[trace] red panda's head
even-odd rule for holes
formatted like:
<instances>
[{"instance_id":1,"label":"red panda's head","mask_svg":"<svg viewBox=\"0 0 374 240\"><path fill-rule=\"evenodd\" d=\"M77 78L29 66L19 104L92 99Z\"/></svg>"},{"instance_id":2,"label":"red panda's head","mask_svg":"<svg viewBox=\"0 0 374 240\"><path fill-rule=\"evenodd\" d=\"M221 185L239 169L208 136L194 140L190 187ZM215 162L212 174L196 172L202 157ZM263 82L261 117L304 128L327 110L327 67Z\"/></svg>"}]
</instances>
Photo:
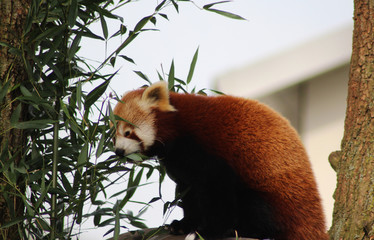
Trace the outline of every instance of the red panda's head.
<instances>
[{"instance_id":1,"label":"red panda's head","mask_svg":"<svg viewBox=\"0 0 374 240\"><path fill-rule=\"evenodd\" d=\"M136 152L143 152L153 145L156 139L155 110L166 112L176 111L169 101L169 95L167 86L165 82L158 82L145 89L142 89L129 92L123 96L120 102L118 102L114 109L113 113L123 119L117 122L115 138L114 136L115 150L117 155L125 155Z\"/></svg>"}]
</instances>

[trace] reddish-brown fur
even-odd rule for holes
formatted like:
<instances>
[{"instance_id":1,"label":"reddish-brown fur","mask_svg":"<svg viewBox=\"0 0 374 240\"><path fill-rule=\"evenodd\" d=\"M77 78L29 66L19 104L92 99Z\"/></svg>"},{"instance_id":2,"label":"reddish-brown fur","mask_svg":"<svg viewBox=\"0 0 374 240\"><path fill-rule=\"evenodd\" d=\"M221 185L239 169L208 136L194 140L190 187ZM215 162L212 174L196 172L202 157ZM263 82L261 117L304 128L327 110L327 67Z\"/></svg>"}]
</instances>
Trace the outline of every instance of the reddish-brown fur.
<instances>
[{"instance_id":1,"label":"reddish-brown fur","mask_svg":"<svg viewBox=\"0 0 374 240\"><path fill-rule=\"evenodd\" d=\"M159 111L155 106L155 116L156 138L161 142L171 140L181 135L188 134L195 136L199 144L212 154L224 158L250 188L260 191L276 210L276 219L279 226L286 230L283 235L275 239L294 240L323 240L328 239L325 227L325 222L320 199L316 184L306 152L296 132L284 118L266 106L252 100L229 96L210 97L194 95L170 93L170 103L178 111L172 112ZM121 99L125 102L136 95L141 96L144 90L137 90ZM120 109L116 114L121 115Z\"/></svg>"}]
</instances>

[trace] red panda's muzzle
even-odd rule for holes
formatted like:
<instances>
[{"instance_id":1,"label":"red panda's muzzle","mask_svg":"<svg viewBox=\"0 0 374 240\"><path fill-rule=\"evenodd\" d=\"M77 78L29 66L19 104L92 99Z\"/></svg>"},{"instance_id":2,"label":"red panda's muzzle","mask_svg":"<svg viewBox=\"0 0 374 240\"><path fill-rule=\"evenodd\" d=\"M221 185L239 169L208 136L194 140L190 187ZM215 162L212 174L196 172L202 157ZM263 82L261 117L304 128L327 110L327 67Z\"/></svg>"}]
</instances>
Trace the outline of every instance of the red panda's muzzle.
<instances>
[{"instance_id":1,"label":"red panda's muzzle","mask_svg":"<svg viewBox=\"0 0 374 240\"><path fill-rule=\"evenodd\" d=\"M116 150L115 148L115 154L120 157L126 156L125 155L125 151L122 149L117 148Z\"/></svg>"}]
</instances>

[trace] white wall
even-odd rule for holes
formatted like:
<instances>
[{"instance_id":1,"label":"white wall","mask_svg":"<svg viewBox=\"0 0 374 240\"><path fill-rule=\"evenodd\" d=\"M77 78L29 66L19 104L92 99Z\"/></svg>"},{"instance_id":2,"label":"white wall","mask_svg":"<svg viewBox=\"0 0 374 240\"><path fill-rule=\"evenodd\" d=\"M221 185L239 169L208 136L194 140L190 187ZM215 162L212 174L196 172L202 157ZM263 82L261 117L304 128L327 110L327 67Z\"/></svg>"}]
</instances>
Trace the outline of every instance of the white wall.
<instances>
[{"instance_id":1,"label":"white wall","mask_svg":"<svg viewBox=\"0 0 374 240\"><path fill-rule=\"evenodd\" d=\"M329 154L334 151L339 150L344 131L344 123L346 106L349 66L345 66L311 80L305 83L304 94L304 104L301 115L300 132L305 146L310 157L319 187L329 227L331 225L334 200L332 196L336 187L336 174L329 164L328 159Z\"/></svg>"}]
</instances>

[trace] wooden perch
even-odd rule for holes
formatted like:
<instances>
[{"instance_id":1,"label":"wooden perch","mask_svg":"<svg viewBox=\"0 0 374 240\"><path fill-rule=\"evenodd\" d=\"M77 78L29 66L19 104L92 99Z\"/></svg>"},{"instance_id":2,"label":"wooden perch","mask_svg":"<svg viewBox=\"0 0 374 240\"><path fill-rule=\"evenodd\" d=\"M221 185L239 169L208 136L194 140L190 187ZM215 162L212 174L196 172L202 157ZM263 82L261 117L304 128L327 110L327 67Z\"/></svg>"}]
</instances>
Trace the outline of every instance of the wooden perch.
<instances>
[{"instance_id":1,"label":"wooden perch","mask_svg":"<svg viewBox=\"0 0 374 240\"><path fill-rule=\"evenodd\" d=\"M183 240L185 239L187 235L173 235L168 232L165 228L161 227L159 228L145 229L143 230L133 231L126 233L120 235L118 239L121 240L146 240L144 239L151 240ZM244 238L238 237L239 240L257 240L259 239L248 238ZM236 238L225 238L223 239L216 239L219 240L236 240ZM111 238L107 240L113 240L113 238Z\"/></svg>"}]
</instances>

